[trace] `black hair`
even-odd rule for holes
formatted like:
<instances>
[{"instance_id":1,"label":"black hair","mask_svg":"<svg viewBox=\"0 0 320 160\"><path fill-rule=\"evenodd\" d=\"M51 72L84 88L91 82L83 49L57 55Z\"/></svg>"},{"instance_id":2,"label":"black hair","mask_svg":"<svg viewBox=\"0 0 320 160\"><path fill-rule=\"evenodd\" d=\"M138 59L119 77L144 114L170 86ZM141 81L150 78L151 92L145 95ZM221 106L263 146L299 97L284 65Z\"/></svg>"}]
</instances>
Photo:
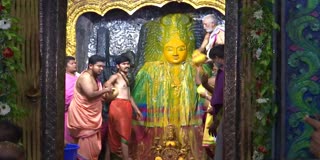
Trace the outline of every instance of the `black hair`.
<instances>
[{"instance_id":1,"label":"black hair","mask_svg":"<svg viewBox=\"0 0 320 160\"><path fill-rule=\"evenodd\" d=\"M211 50L210 48L209 54L209 58L213 59L217 58L215 57L222 58L223 60L224 56L224 45L216 45L218 46L214 46Z\"/></svg>"},{"instance_id":2,"label":"black hair","mask_svg":"<svg viewBox=\"0 0 320 160\"><path fill-rule=\"evenodd\" d=\"M65 65L67 68L67 64L70 62L68 61L75 60L75 58L71 56L66 56L65 61Z\"/></svg>"},{"instance_id":3,"label":"black hair","mask_svg":"<svg viewBox=\"0 0 320 160\"><path fill-rule=\"evenodd\" d=\"M115 59L115 63L118 65L124 62L129 62L130 64L130 60L127 56L121 55L119 57L118 55Z\"/></svg>"},{"instance_id":4,"label":"black hair","mask_svg":"<svg viewBox=\"0 0 320 160\"><path fill-rule=\"evenodd\" d=\"M106 61L104 57L98 55L94 55L90 57L89 56L88 64L91 65L89 64L93 65L97 63L98 62L105 62Z\"/></svg>"}]
</instances>

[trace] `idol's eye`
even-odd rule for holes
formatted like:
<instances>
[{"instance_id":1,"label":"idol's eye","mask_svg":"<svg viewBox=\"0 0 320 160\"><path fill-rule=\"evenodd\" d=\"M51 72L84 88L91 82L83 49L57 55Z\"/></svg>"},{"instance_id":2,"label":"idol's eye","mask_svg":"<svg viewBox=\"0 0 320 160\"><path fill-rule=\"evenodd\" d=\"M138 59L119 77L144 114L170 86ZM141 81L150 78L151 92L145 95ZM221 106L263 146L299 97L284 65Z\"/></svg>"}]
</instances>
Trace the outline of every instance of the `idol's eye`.
<instances>
[{"instance_id":1,"label":"idol's eye","mask_svg":"<svg viewBox=\"0 0 320 160\"><path fill-rule=\"evenodd\" d=\"M186 47L184 46L180 46L182 47L178 47L178 51L185 51L186 49Z\"/></svg>"},{"instance_id":2,"label":"idol's eye","mask_svg":"<svg viewBox=\"0 0 320 160\"><path fill-rule=\"evenodd\" d=\"M166 50L170 52L173 51L173 47L166 47Z\"/></svg>"}]
</instances>

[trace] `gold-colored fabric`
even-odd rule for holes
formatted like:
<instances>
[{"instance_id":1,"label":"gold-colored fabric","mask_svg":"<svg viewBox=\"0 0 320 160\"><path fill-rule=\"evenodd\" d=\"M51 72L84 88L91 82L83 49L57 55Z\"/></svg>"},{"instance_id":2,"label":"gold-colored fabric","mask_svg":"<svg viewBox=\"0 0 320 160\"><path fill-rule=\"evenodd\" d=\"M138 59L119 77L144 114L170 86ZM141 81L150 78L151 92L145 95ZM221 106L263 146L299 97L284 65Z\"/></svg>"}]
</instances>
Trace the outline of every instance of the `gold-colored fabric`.
<instances>
[{"instance_id":1,"label":"gold-colored fabric","mask_svg":"<svg viewBox=\"0 0 320 160\"><path fill-rule=\"evenodd\" d=\"M208 129L211 125L213 122L213 115L209 114L211 113L205 113L207 114L206 117L205 125L204 130L202 144L204 146L210 146L215 144L216 138L213 136L209 135L209 129ZM211 105L209 105L208 110L211 108Z\"/></svg>"},{"instance_id":2,"label":"gold-colored fabric","mask_svg":"<svg viewBox=\"0 0 320 160\"><path fill-rule=\"evenodd\" d=\"M196 86L194 82L195 71L189 62L179 65L173 65L166 62L157 61L155 62L147 62L141 69L136 78L136 83L135 87L140 89L142 92L134 92L134 98L138 104L146 103L147 109L147 120L144 122L140 122L141 125L151 127L164 127L170 124L177 126L200 125L202 120L197 115L198 111L197 106Z\"/></svg>"}]
</instances>

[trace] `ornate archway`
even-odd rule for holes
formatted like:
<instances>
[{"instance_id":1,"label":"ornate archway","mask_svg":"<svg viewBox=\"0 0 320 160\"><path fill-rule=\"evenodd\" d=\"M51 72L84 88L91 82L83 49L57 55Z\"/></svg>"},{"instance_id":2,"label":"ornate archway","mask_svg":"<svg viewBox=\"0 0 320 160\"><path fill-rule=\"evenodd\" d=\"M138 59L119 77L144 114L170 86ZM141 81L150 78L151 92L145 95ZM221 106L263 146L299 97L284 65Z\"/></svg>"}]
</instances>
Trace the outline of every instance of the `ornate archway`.
<instances>
[{"instance_id":1,"label":"ornate archway","mask_svg":"<svg viewBox=\"0 0 320 160\"><path fill-rule=\"evenodd\" d=\"M90 12L96 13L101 16L105 15L109 11L115 9L119 9L124 11L131 15L138 10L144 7L148 6L152 6L161 7L171 2L185 3L190 5L196 9L204 7L209 7L214 9L218 11L223 14L225 14L225 0L177 0L173 1L165 0L140 0L142 1L130 0L117 1L107 0L103 1L99 0L83 1L85 0L71 0L68 2L67 17L68 15L67 24L67 38L66 51L67 55L75 55L76 45L76 24L78 19L82 14Z\"/></svg>"}]
</instances>

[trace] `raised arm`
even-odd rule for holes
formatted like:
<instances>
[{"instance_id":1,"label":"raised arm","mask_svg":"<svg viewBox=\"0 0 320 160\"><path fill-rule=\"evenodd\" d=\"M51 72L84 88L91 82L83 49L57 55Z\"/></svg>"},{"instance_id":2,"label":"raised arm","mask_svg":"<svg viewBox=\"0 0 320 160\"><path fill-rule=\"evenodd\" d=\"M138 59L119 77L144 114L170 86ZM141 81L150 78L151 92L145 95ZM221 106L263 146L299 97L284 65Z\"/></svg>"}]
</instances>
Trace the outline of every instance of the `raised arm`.
<instances>
[{"instance_id":1,"label":"raised arm","mask_svg":"<svg viewBox=\"0 0 320 160\"><path fill-rule=\"evenodd\" d=\"M200 47L201 48L198 48L199 51L203 53L206 51L206 47L209 42L210 33L206 33L206 34L202 43Z\"/></svg>"},{"instance_id":2,"label":"raised arm","mask_svg":"<svg viewBox=\"0 0 320 160\"><path fill-rule=\"evenodd\" d=\"M112 75L108 80L108 81L105 82L104 85L107 89L108 88L112 89L114 87L114 83L115 83L118 77L118 75L116 74Z\"/></svg>"},{"instance_id":3,"label":"raised arm","mask_svg":"<svg viewBox=\"0 0 320 160\"><path fill-rule=\"evenodd\" d=\"M196 66L196 74L195 79L196 85L200 85L201 83L201 77L200 73L202 70L202 66L200 65L198 66Z\"/></svg>"},{"instance_id":4,"label":"raised arm","mask_svg":"<svg viewBox=\"0 0 320 160\"><path fill-rule=\"evenodd\" d=\"M203 74L201 77L201 81L202 85L206 90L212 94L213 92L214 87L213 89L213 87L209 85L208 80L209 79L208 74Z\"/></svg>"}]
</instances>

